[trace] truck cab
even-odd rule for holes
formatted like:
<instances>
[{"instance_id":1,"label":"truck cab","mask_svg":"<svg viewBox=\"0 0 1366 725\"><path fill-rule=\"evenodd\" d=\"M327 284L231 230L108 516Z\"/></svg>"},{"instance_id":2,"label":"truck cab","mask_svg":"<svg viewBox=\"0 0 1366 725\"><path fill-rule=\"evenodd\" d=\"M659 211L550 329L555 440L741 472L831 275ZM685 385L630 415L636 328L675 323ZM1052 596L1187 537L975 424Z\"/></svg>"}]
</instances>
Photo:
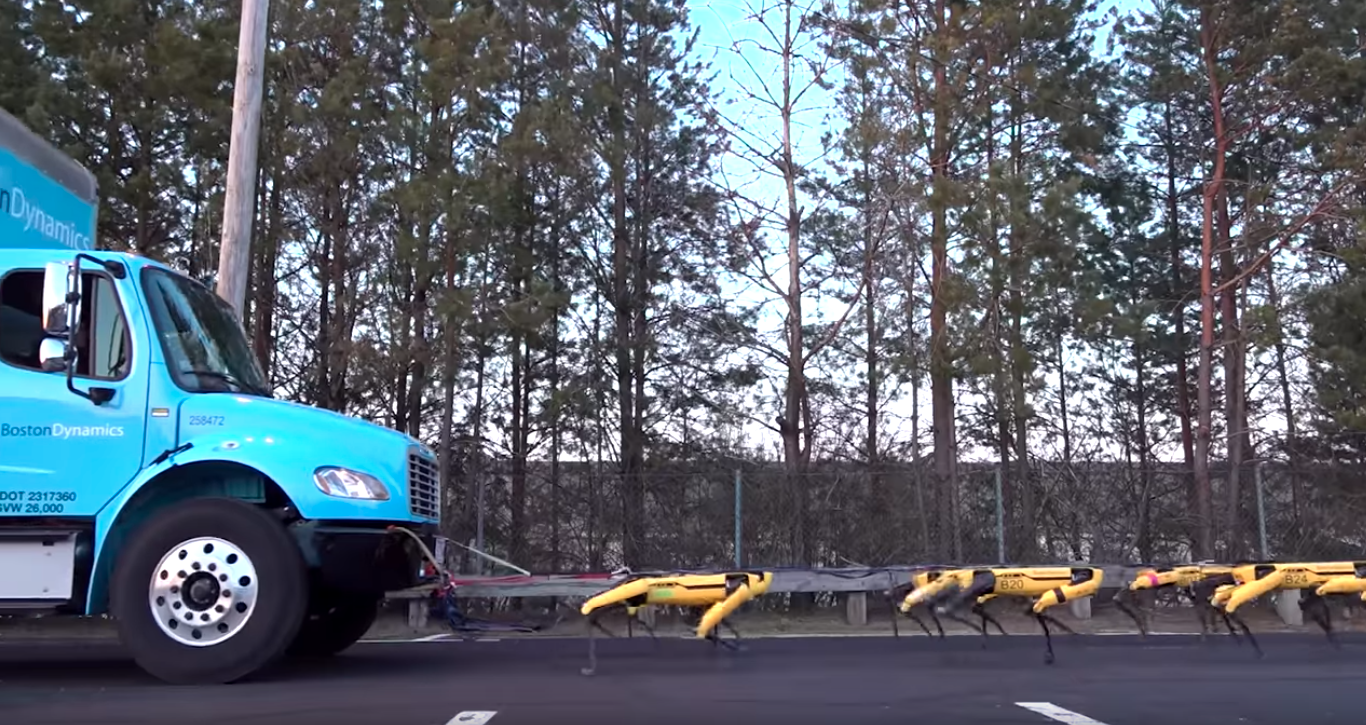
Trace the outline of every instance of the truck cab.
<instances>
[{"instance_id":1,"label":"truck cab","mask_svg":"<svg viewBox=\"0 0 1366 725\"><path fill-rule=\"evenodd\" d=\"M385 592L414 585L441 514L436 455L420 442L400 432L345 415L275 399L232 308L203 283L140 255L95 250L78 242L94 238L93 178L84 189L79 166L24 133L11 116L0 121L0 213L0 290L0 572L0 611L113 616L124 645L142 668L168 683L226 683L260 672L287 655L325 656L344 650L369 630Z\"/></svg>"}]
</instances>

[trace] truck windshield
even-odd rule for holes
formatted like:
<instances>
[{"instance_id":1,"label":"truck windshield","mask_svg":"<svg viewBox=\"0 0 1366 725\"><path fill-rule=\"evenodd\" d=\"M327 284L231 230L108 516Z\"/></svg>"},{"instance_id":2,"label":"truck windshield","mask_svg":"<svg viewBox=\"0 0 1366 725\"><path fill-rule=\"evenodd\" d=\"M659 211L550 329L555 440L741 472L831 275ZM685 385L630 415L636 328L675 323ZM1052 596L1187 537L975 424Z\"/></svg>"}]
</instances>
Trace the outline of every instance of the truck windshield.
<instances>
[{"instance_id":1,"label":"truck windshield","mask_svg":"<svg viewBox=\"0 0 1366 725\"><path fill-rule=\"evenodd\" d=\"M142 274L142 281L154 326L160 339L171 375L180 387L190 392L237 392L270 397L268 386L240 325L227 303L205 286L186 277L155 268L145 268Z\"/></svg>"}]
</instances>

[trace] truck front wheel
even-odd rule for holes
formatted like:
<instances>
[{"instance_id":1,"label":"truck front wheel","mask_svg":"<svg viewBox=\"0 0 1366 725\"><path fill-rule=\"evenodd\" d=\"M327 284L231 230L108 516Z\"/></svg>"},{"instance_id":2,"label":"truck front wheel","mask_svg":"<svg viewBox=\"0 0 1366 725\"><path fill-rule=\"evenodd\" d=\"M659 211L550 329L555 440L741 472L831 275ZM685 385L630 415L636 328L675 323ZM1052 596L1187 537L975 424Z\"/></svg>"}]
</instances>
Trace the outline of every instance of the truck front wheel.
<instances>
[{"instance_id":1,"label":"truck front wheel","mask_svg":"<svg viewBox=\"0 0 1366 725\"><path fill-rule=\"evenodd\" d=\"M111 607L123 642L139 666L157 678L176 684L211 684L237 681L273 664L295 638L303 622L307 597L306 568L301 553L282 525L262 509L238 499L204 498L171 505L134 530L119 554L111 582Z\"/></svg>"},{"instance_id":2,"label":"truck front wheel","mask_svg":"<svg viewBox=\"0 0 1366 725\"><path fill-rule=\"evenodd\" d=\"M327 657L340 653L361 639L373 627L383 595L367 593L343 591L321 585L313 587L309 611L297 637L288 650L289 655L301 657Z\"/></svg>"}]
</instances>

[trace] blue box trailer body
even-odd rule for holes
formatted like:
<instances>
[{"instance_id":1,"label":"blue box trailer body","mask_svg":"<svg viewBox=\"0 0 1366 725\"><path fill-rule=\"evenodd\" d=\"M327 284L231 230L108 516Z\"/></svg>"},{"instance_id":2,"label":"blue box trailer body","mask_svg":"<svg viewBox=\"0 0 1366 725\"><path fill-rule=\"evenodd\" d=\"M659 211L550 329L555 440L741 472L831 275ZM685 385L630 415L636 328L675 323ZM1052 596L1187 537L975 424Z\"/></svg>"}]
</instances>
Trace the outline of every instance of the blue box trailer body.
<instances>
[{"instance_id":1,"label":"blue box trailer body","mask_svg":"<svg viewBox=\"0 0 1366 725\"><path fill-rule=\"evenodd\" d=\"M184 683L232 682L262 670L289 654L330 655L349 647L369 629L385 592L415 585L441 516L436 454L408 435L354 417L275 399L234 310L204 284L145 256L95 249L98 191L93 174L0 111L0 573L0 612L114 616L121 639L139 665L162 680Z\"/></svg>"},{"instance_id":2,"label":"blue box trailer body","mask_svg":"<svg viewBox=\"0 0 1366 725\"><path fill-rule=\"evenodd\" d=\"M98 201L98 184L92 173L33 133L11 114L0 108L0 248L91 250L95 248Z\"/></svg>"}]
</instances>

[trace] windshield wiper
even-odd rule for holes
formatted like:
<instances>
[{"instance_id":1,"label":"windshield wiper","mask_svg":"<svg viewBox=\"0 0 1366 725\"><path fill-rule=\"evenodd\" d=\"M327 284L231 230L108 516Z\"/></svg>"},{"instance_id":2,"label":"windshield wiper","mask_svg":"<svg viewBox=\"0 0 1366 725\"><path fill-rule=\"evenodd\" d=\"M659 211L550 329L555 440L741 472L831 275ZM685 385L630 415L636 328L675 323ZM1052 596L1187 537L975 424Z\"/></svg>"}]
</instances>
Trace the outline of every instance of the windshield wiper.
<instances>
[{"instance_id":1,"label":"windshield wiper","mask_svg":"<svg viewBox=\"0 0 1366 725\"><path fill-rule=\"evenodd\" d=\"M239 391L251 393L263 397L272 397L269 392L255 387L244 382L229 373L213 370L197 368L182 369L181 374L189 374L207 377L217 378L239 389Z\"/></svg>"}]
</instances>

